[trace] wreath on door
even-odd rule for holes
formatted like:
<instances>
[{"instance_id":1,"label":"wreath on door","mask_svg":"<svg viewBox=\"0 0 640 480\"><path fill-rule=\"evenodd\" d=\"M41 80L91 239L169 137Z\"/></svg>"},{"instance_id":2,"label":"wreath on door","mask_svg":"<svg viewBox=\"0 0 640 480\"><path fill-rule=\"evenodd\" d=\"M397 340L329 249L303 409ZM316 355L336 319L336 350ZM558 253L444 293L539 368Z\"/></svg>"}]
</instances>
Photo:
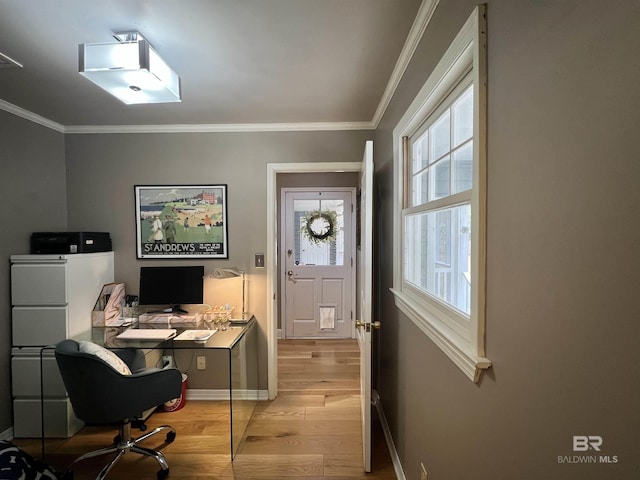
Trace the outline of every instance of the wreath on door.
<instances>
[{"instance_id":1,"label":"wreath on door","mask_svg":"<svg viewBox=\"0 0 640 480\"><path fill-rule=\"evenodd\" d=\"M303 218L301 229L302 234L311 242L317 244L336 241L335 240L337 232L336 228L337 222L337 213L334 211L324 211L316 210L308 213Z\"/></svg>"}]
</instances>

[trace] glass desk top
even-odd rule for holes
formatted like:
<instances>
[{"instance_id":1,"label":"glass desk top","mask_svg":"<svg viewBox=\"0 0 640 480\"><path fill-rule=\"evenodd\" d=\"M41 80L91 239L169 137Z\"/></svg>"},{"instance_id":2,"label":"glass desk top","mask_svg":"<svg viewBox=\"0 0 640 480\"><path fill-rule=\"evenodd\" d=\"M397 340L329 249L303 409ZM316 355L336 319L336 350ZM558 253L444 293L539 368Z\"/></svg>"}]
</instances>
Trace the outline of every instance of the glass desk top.
<instances>
[{"instance_id":1,"label":"glass desk top","mask_svg":"<svg viewBox=\"0 0 640 480\"><path fill-rule=\"evenodd\" d=\"M186 323L136 323L130 326L107 326L93 327L90 333L84 338L74 338L78 340L89 340L97 344L110 348L122 348L126 347L145 348L156 348L160 347L176 349L184 348L189 349L205 348L220 349L231 349L246 332L254 326L257 320L253 317L243 324L230 324L225 331L221 328L215 329L213 325L203 321ZM128 339L118 338L119 335L129 329L146 330L160 330L173 329L177 332L173 337L165 340L159 339ZM181 334L195 330L214 333L209 338L203 341L199 340L181 340L177 339Z\"/></svg>"},{"instance_id":2,"label":"glass desk top","mask_svg":"<svg viewBox=\"0 0 640 480\"><path fill-rule=\"evenodd\" d=\"M258 376L256 320L254 316L240 324L231 324L225 329L215 329L213 325L203 321L187 323L138 323L128 326L108 326L92 327L91 331L74 339L78 341L88 340L108 348L138 348L146 350L162 350L176 356L179 350L215 349L226 355L228 368L224 373L229 406L230 450L233 459L241 442L258 399ZM175 336L166 340L150 339L124 339L117 337L127 329L154 330L175 329ZM207 340L180 340L176 338L183 333L194 330L215 331ZM220 374L218 370L210 372L209 376Z\"/></svg>"}]
</instances>

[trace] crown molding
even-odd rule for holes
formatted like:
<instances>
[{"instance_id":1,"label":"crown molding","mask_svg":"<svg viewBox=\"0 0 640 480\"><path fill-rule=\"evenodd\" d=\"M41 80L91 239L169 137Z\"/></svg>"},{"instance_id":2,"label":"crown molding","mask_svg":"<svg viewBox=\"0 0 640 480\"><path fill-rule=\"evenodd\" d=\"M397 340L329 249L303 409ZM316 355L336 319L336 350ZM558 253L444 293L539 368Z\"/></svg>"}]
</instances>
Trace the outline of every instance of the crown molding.
<instances>
[{"instance_id":1,"label":"crown molding","mask_svg":"<svg viewBox=\"0 0 640 480\"><path fill-rule=\"evenodd\" d=\"M372 122L317 122L295 123L215 124L192 124L158 125L73 125L65 126L0 99L0 109L64 134L107 134L130 133L204 133L259 132L302 131L334 131L357 130L371 130L375 128Z\"/></svg>"},{"instance_id":2,"label":"crown molding","mask_svg":"<svg viewBox=\"0 0 640 480\"><path fill-rule=\"evenodd\" d=\"M378 126L399 84L432 17L440 0L423 0L420 6L417 14L395 66L376 111L371 122L374 129Z\"/></svg>"},{"instance_id":3,"label":"crown molding","mask_svg":"<svg viewBox=\"0 0 640 480\"><path fill-rule=\"evenodd\" d=\"M32 122L62 133L64 133L65 129L63 125L24 109L15 105L0 99L0 110L2 110Z\"/></svg>"},{"instance_id":4,"label":"crown molding","mask_svg":"<svg viewBox=\"0 0 640 480\"><path fill-rule=\"evenodd\" d=\"M219 133L242 132L270 132L293 131L333 131L356 130L370 130L375 128L371 122L311 122L307 123L266 123L244 124L182 124L170 125L120 125L98 126L85 125L64 127L64 133L73 134L89 134L144 133Z\"/></svg>"}]
</instances>

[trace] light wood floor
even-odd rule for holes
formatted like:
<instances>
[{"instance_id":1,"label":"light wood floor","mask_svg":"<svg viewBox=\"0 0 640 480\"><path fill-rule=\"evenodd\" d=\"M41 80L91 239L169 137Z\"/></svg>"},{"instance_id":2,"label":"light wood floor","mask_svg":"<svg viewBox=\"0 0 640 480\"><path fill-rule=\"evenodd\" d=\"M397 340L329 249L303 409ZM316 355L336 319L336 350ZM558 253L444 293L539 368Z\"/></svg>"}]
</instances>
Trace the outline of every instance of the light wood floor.
<instances>
[{"instance_id":1,"label":"light wood floor","mask_svg":"<svg viewBox=\"0 0 640 480\"><path fill-rule=\"evenodd\" d=\"M175 442L163 446L164 434L145 441L144 446L161 449L170 465L170 479L193 480L229 479L244 480L316 480L320 479L345 480L387 480L396 479L384 438L374 414L373 431L373 473L365 474L362 469L362 446L360 426L359 387L359 352L355 340L280 340L279 345L279 395L274 401L258 402L238 453L232 463L229 453L227 402L201 401L188 401L184 408L175 412L156 411L147 422L150 429L158 425L170 424L178 431ZM83 453L109 445L116 433L113 428L85 427L71 439L47 439L46 444L46 462L60 470ZM155 460L128 453L118 463L107 478L125 480L154 479L159 468ZM93 479L109 459L102 457L81 462L74 471L74 480ZM41 457L40 440L15 439L15 443L37 457Z\"/></svg>"}]
</instances>

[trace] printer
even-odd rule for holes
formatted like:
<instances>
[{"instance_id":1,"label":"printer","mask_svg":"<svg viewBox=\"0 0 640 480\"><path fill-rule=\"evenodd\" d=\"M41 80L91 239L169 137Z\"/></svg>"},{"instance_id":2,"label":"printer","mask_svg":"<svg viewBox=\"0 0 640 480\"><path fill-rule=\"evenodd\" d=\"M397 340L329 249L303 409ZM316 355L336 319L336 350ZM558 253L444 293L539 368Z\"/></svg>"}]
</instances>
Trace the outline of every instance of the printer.
<instances>
[{"instance_id":1,"label":"printer","mask_svg":"<svg viewBox=\"0 0 640 480\"><path fill-rule=\"evenodd\" d=\"M34 232L31 236L31 254L66 254L85 253L106 252L112 250L112 244L109 232Z\"/></svg>"}]
</instances>

